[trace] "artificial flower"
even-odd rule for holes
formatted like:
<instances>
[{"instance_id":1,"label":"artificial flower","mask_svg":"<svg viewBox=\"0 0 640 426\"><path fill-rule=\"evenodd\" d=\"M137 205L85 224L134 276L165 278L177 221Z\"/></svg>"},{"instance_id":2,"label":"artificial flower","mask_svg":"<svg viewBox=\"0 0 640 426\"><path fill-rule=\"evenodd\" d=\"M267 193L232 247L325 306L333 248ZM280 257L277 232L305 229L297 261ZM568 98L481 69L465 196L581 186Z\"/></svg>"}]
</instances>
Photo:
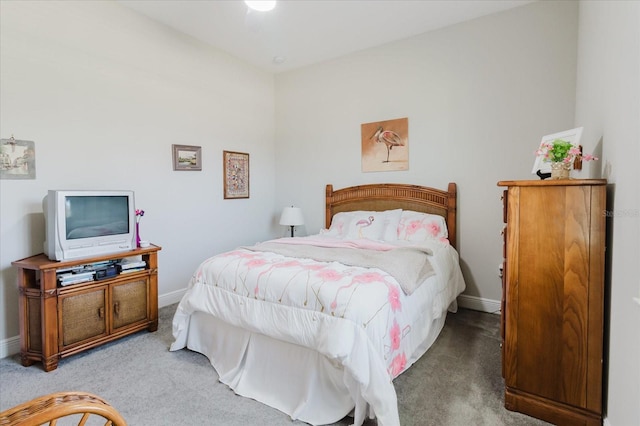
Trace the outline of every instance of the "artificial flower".
<instances>
[{"instance_id":1,"label":"artificial flower","mask_svg":"<svg viewBox=\"0 0 640 426\"><path fill-rule=\"evenodd\" d=\"M555 139L553 142L542 142L539 148L536 152L536 155L542 157L545 162L556 162L573 163L575 159L580 159L584 161L589 161L598 160L598 158L590 154L582 154L581 147L575 146L570 142L559 139Z\"/></svg>"}]
</instances>

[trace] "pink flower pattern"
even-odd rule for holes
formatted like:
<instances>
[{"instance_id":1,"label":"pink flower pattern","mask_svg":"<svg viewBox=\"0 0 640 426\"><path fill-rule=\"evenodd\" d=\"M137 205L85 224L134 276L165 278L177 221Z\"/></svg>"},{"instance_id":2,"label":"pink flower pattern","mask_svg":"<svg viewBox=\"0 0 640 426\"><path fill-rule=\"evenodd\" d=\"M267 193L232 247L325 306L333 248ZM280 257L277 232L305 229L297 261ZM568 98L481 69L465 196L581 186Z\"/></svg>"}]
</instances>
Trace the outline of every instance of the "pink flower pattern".
<instances>
[{"instance_id":1,"label":"pink flower pattern","mask_svg":"<svg viewBox=\"0 0 640 426\"><path fill-rule=\"evenodd\" d=\"M424 225L426 230L432 237L436 237L441 231L440 225L435 222L430 222Z\"/></svg>"},{"instance_id":2,"label":"pink flower pattern","mask_svg":"<svg viewBox=\"0 0 640 426\"><path fill-rule=\"evenodd\" d=\"M388 300L391 307L392 311L400 311L401 309L400 292L397 286L388 285Z\"/></svg>"},{"instance_id":3,"label":"pink flower pattern","mask_svg":"<svg viewBox=\"0 0 640 426\"><path fill-rule=\"evenodd\" d=\"M319 262L308 259L294 259L261 252L252 252L241 248L206 260L196 272L195 277L199 280L206 280L201 271L204 265L217 263L216 275L220 277L225 268L236 268L235 287L229 283L219 282L217 278L214 285L228 285L232 291L242 296L256 298L276 303L283 303L284 295L293 291L301 286L305 286L315 297L316 303L308 304L306 295L303 301L287 300L286 304L297 304L306 309L313 309L323 313L327 304L330 308L329 315L345 317L351 302L360 286L370 286L385 289L386 298L379 307L371 306L369 317L360 319L364 328L376 317L383 314L387 316L388 329L385 346L391 350L385 358L392 361L388 366L389 374L394 378L406 368L406 358L404 352L399 352L403 336L403 332L396 316L396 312L401 312L403 295L398 284L385 273L336 264ZM253 291L248 291L245 283L252 272L256 276ZM237 281L241 282L245 290L239 293ZM268 292L267 287L273 287L274 291ZM403 330L409 330L410 326L405 326Z\"/></svg>"},{"instance_id":4,"label":"pink flower pattern","mask_svg":"<svg viewBox=\"0 0 640 426\"><path fill-rule=\"evenodd\" d=\"M421 230L424 229L429 236L433 237L437 237L441 232L441 227L436 221L431 221L426 223L420 220L412 220L408 224L400 223L399 227L404 229L407 238L414 235Z\"/></svg>"},{"instance_id":5,"label":"pink flower pattern","mask_svg":"<svg viewBox=\"0 0 640 426\"><path fill-rule=\"evenodd\" d=\"M396 355L393 359L389 368L390 375L394 378L398 376L405 369L406 365L406 356L404 352L400 354Z\"/></svg>"},{"instance_id":6,"label":"pink flower pattern","mask_svg":"<svg viewBox=\"0 0 640 426\"><path fill-rule=\"evenodd\" d=\"M401 333L400 328L396 320L394 319L393 325L390 330L391 350L395 351L399 349L401 340Z\"/></svg>"},{"instance_id":7,"label":"pink flower pattern","mask_svg":"<svg viewBox=\"0 0 640 426\"><path fill-rule=\"evenodd\" d=\"M414 234L421 229L422 229L422 225L421 221L411 221L406 227L405 231L407 235L412 235Z\"/></svg>"}]
</instances>

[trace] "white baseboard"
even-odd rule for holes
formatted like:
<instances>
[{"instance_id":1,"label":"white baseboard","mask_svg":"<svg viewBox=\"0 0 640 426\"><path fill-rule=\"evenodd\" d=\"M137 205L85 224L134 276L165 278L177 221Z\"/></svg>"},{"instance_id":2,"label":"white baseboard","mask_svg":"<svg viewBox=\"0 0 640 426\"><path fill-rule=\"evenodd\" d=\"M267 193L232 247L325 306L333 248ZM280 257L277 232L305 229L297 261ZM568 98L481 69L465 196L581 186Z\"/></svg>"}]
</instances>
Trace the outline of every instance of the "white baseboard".
<instances>
[{"instance_id":1,"label":"white baseboard","mask_svg":"<svg viewBox=\"0 0 640 426\"><path fill-rule=\"evenodd\" d=\"M20 336L14 336L0 341L0 358L5 358L13 355L20 352Z\"/></svg>"},{"instance_id":2,"label":"white baseboard","mask_svg":"<svg viewBox=\"0 0 640 426\"><path fill-rule=\"evenodd\" d=\"M459 307L490 313L496 314L500 314L501 302L496 300L482 298L474 296L464 295L464 294L457 297Z\"/></svg>"},{"instance_id":3,"label":"white baseboard","mask_svg":"<svg viewBox=\"0 0 640 426\"><path fill-rule=\"evenodd\" d=\"M0 358L5 358L11 356L20 352L20 336L14 336L0 341ZM158 306L161 308L176 303L178 303L186 292L187 288L175 291L158 296Z\"/></svg>"},{"instance_id":4,"label":"white baseboard","mask_svg":"<svg viewBox=\"0 0 640 426\"><path fill-rule=\"evenodd\" d=\"M158 300L158 304L159 308L160 308L176 303L180 302L180 301L186 292L187 288L182 289L178 290L168 293L162 294L164 295L159 295Z\"/></svg>"}]
</instances>

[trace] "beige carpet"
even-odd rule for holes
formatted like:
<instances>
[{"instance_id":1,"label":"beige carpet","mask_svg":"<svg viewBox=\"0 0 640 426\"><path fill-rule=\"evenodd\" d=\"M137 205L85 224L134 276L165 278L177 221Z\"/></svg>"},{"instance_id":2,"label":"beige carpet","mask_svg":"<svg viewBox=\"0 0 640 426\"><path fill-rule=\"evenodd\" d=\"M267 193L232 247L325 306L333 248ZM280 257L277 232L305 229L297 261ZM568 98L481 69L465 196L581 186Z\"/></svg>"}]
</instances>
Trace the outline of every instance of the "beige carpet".
<instances>
[{"instance_id":1,"label":"beige carpet","mask_svg":"<svg viewBox=\"0 0 640 426\"><path fill-rule=\"evenodd\" d=\"M168 348L172 342L171 321L176 305L161 308L159 330L153 334L144 331L98 348L61 360L58 369L46 374L39 364L26 368L21 366L18 355L0 360L0 411L39 396L53 392L77 390L94 393L104 398L118 409L131 426L164 425L211 425L238 426L303 425L280 412L253 400L237 396L226 386L217 382L217 375L205 356L185 350L169 353ZM462 309L456 314L449 314L444 329L431 349L413 366L395 380L402 426L445 426L548 425L543 422L521 414L508 411L503 407L503 382L500 371L499 316ZM335 425L349 425L352 419L346 418ZM366 425L376 425L374 420Z\"/></svg>"}]
</instances>

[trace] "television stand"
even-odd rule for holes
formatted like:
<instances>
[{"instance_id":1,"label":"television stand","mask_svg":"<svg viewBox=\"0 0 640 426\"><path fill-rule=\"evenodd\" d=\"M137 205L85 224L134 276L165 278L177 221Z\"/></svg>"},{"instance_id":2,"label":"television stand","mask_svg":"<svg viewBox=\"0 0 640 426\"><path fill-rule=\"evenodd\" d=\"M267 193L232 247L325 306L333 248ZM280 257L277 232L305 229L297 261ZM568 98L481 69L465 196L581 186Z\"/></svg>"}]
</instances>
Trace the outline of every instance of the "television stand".
<instances>
[{"instance_id":1,"label":"television stand","mask_svg":"<svg viewBox=\"0 0 640 426\"><path fill-rule=\"evenodd\" d=\"M22 366L29 366L38 361L42 362L44 370L48 372L57 368L59 359L72 355L145 329L153 333L158 328L157 253L162 247L151 245L145 248L139 248L129 251L59 262L49 260L44 253L11 263L18 269L19 308L21 359ZM63 286L58 283L57 272L78 266L118 260L133 256L140 256L146 265L142 268L94 281L89 281Z\"/></svg>"}]
</instances>

